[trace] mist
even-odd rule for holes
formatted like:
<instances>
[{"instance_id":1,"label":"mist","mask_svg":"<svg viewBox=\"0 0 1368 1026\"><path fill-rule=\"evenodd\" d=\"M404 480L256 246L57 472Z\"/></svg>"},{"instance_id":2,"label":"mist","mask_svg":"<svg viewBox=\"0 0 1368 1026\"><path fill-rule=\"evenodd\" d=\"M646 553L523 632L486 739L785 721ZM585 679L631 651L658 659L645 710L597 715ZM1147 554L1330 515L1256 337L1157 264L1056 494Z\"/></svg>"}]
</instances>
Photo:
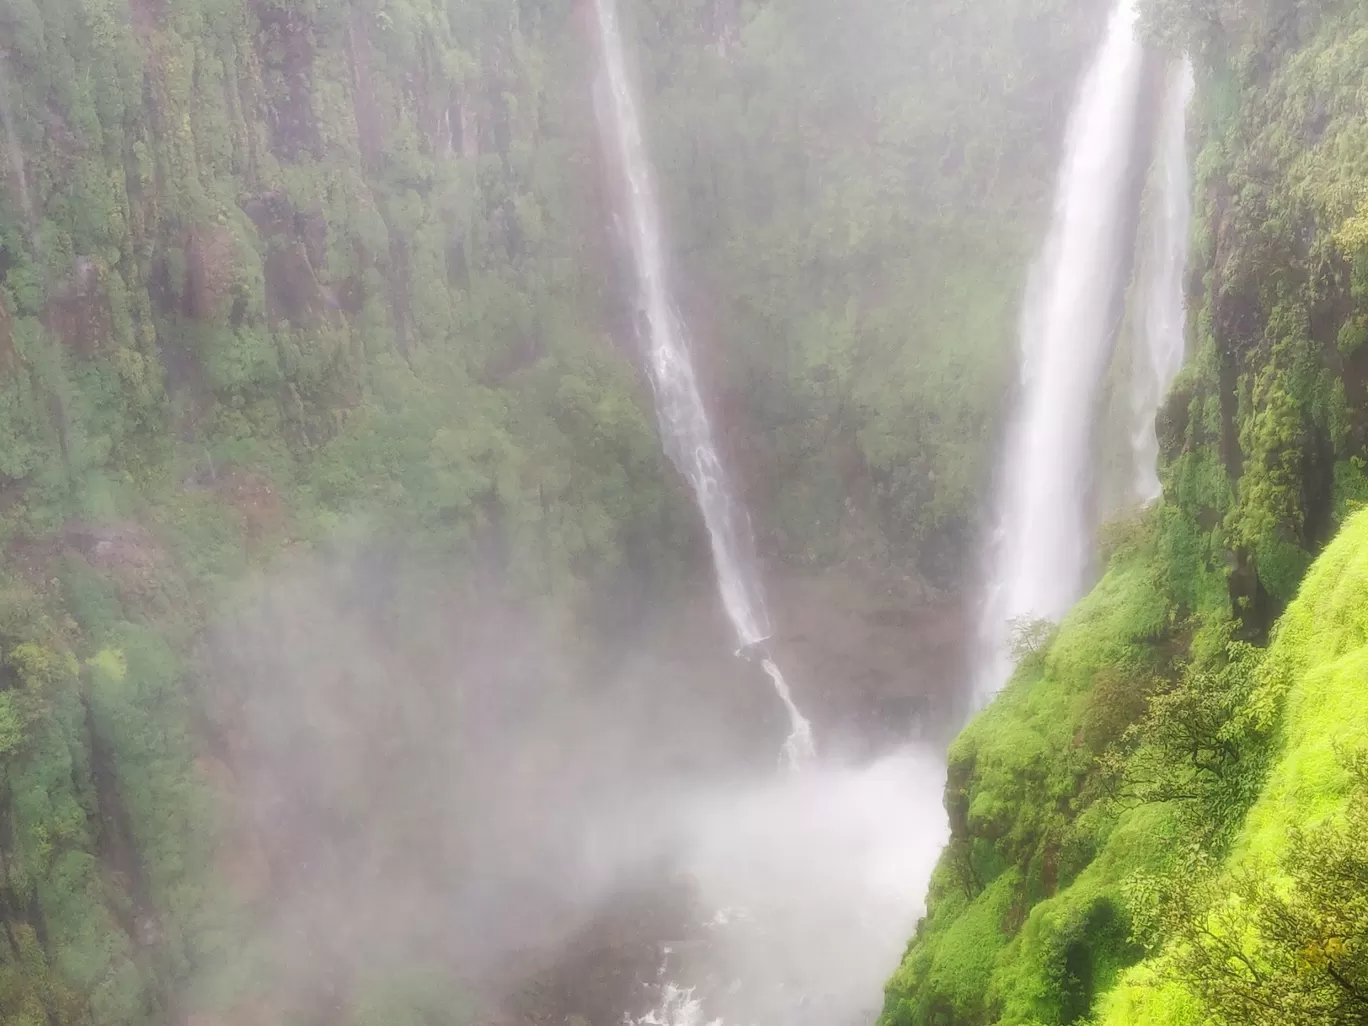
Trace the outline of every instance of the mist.
<instances>
[{"instance_id":1,"label":"mist","mask_svg":"<svg viewBox=\"0 0 1368 1026\"><path fill-rule=\"evenodd\" d=\"M417 967L459 979L485 1015L527 1014L528 990L568 972L565 1012L599 1021L612 1011L648 1022L670 1002L668 988L689 989L711 1021L855 1022L869 1010L921 910L926 879L945 839L942 763L932 747L890 749L872 760L817 759L784 769L773 709L761 710L755 696L771 698L761 674L719 645L720 660L695 660L645 638L621 641L608 661L516 602L490 603L488 581L438 582L352 542L327 557L312 554L240 588L207 646L215 724L242 816L222 857L235 862L275 1003L297 1011L348 993L356 977ZM625 978L591 982L579 958L596 945L631 966ZM699 662L730 671L709 680Z\"/></svg>"}]
</instances>

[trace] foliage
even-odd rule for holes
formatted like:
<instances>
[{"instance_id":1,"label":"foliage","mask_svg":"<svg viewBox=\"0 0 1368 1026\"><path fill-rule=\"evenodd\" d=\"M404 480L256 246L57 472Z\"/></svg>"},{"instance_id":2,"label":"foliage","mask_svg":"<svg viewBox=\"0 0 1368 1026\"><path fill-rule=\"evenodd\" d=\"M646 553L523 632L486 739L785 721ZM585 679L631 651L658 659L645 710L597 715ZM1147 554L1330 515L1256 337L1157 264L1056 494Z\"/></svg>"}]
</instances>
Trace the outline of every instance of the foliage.
<instances>
[{"instance_id":1,"label":"foliage","mask_svg":"<svg viewBox=\"0 0 1368 1026\"><path fill-rule=\"evenodd\" d=\"M1062 118L1088 47L1102 27L1105 5L1071 0L1001 0L989 9L952 0L857 0L839 5L647 0L624 5L646 47L644 78L652 113L650 131L689 312L727 413L743 426L745 475L755 494L758 516L791 555L825 563L859 552L954 583L975 540L979 501L992 474L1026 268L1046 218ZM926 26L935 26L937 46L926 46Z\"/></svg>"},{"instance_id":2,"label":"foliage","mask_svg":"<svg viewBox=\"0 0 1368 1026\"><path fill-rule=\"evenodd\" d=\"M952 745L947 800L953 836L933 879L928 913L888 989L883 1023L1069 1023L1085 1018L1111 1026L1363 1021L1352 994L1363 970L1362 836L1368 804L1362 756L1368 733L1360 713L1368 672L1368 517L1354 517L1309 572L1265 650L1238 638L1239 624L1227 615L1155 632L1134 594L1168 578L1152 564L1168 557L1157 537L1119 558L1097 589L1067 618L1040 661L1023 666L1007 689ZM946 960L946 944L972 926L993 965ZM992 907L996 932L985 939L982 923Z\"/></svg>"},{"instance_id":3,"label":"foliage","mask_svg":"<svg viewBox=\"0 0 1368 1026\"><path fill-rule=\"evenodd\" d=\"M1230 641L1215 666L1186 666L1176 684L1151 695L1145 715L1126 731L1120 751L1111 755L1123 767L1120 797L1126 802L1186 802L1194 830L1211 838L1231 828L1252 803L1264 778L1263 733L1248 712L1256 688L1262 652L1246 643Z\"/></svg>"},{"instance_id":4,"label":"foliage","mask_svg":"<svg viewBox=\"0 0 1368 1026\"><path fill-rule=\"evenodd\" d=\"M1108 1026L1196 1026L1208 1022L1360 1022L1362 1018L1327 971L1354 949L1326 951L1327 923L1356 916L1345 838L1360 821L1336 748L1362 748L1364 660L1364 473L1368 428L1362 338L1368 283L1364 198L1368 193L1368 132L1360 103L1368 61L1368 17L1360 4L1146 0L1141 17L1152 39L1195 60L1199 84L1190 133L1196 148L1188 361L1158 419L1164 499L1148 518L1140 556L1125 530L1103 532L1111 571L1063 626L1037 665L1025 664L1011 685L954 743L947 799L954 835L942 870L970 865L981 884L1010 871L1025 879L1050 855L1044 887L1021 889L1022 917L1006 925L989 988L979 1005L937 1001L956 984L918 975L966 907L933 887L928 916L889 989L885 1023L1065 1022L1076 1016ZM1083 936L1086 951L1126 953L1080 1005L1058 943L1091 902L1108 901L1151 957L1118 946L1103 928ZM1085 611L1117 610L1127 601L1156 610L1130 647L1080 629ZM1059 677L1069 665L1081 668L1072 693Z\"/></svg>"},{"instance_id":5,"label":"foliage","mask_svg":"<svg viewBox=\"0 0 1368 1026\"><path fill-rule=\"evenodd\" d=\"M568 5L416 0L393 4L0 3L0 151L0 533L9 574L0 587L0 1021L102 1026L192 1017L203 976L236 979L219 1004L237 1014L265 985L245 972L234 885L220 873L231 810L214 806L204 768L215 697L196 693L194 652L206 618L236 581L292 543L309 543L352 521L431 556L450 573L481 559L509 587L566 615L589 616L628 579L657 586L697 541L658 444L642 384L610 341L606 242L596 196L595 137L577 24ZM360 1017L406 1007L402 982ZM412 999L413 1015L443 1022L432 996Z\"/></svg>"},{"instance_id":6,"label":"foliage","mask_svg":"<svg viewBox=\"0 0 1368 1026\"><path fill-rule=\"evenodd\" d=\"M1368 783L1360 758L1345 820L1294 828L1276 867L1244 865L1227 878L1211 865L1192 864L1167 882L1159 902L1155 932L1170 939L1171 953L1162 964L1162 971L1198 997L1213 1021L1228 1026L1318 1026L1325 1023L1362 1023L1368 1020L1368 862L1361 841L1368 833Z\"/></svg>"},{"instance_id":7,"label":"foliage","mask_svg":"<svg viewBox=\"0 0 1368 1026\"><path fill-rule=\"evenodd\" d=\"M1093 996L1140 956L1131 943L1115 858L1104 853L1109 838L1120 834L1129 856L1162 860L1164 828L1147 819L1154 840L1140 844L1094 780L1097 761L1141 715L1160 666L1154 648L1169 633L1164 602L1153 584L1154 529L1121 554L1097 589L1066 618L1045 650L1021 666L1009 687L952 744L946 797L953 837L933 880L928 915L889 988L883 1023L1067 1022L1088 1010ZM956 976L949 967L969 964L951 956L964 922L973 922L979 961L971 976ZM987 940L985 921L996 930Z\"/></svg>"},{"instance_id":8,"label":"foliage","mask_svg":"<svg viewBox=\"0 0 1368 1026\"><path fill-rule=\"evenodd\" d=\"M1040 619L1018 618L1009 623L1010 637L1010 650L1014 662L1019 664L1032 657L1041 655L1056 632L1056 625L1047 620Z\"/></svg>"}]
</instances>

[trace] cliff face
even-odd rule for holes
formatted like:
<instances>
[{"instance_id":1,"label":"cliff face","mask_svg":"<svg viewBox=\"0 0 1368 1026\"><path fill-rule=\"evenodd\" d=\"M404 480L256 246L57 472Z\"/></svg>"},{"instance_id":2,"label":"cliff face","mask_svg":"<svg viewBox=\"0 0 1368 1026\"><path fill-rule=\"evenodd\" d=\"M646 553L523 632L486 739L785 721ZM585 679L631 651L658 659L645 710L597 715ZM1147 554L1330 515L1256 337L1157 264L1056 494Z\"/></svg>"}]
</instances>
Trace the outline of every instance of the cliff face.
<instances>
[{"instance_id":1,"label":"cliff face","mask_svg":"<svg viewBox=\"0 0 1368 1026\"><path fill-rule=\"evenodd\" d=\"M766 541L792 559L820 567L858 558L958 589L977 542L981 502L993 472L1029 261L1048 217L1057 153L1078 72L1103 27L1106 5L1088 0L1001 0L972 7L947 0L864 0L838 5L772 3L751 5L734 31L710 35L700 1L649 0L632 6L652 60L643 70L666 210L676 244L682 303L691 319L723 420L734 427L735 453Z\"/></svg>"},{"instance_id":2,"label":"cliff face","mask_svg":"<svg viewBox=\"0 0 1368 1026\"><path fill-rule=\"evenodd\" d=\"M1368 240L1362 231L1368 170L1362 97L1368 21L1356 6L1155 3L1145 13L1152 30L1197 59L1196 220L1190 284L1189 361L1159 418L1165 499L1155 508L1103 530L1109 572L1042 647L1025 653L1013 683L953 744L947 801L954 835L933 881L930 911L889 986L883 1021L892 1024L1071 1023L1358 1022L1354 993L1363 972L1362 866L1342 851L1362 821L1364 722L1348 705L1362 702L1364 519L1349 519L1367 498L1363 330Z\"/></svg>"},{"instance_id":3,"label":"cliff face","mask_svg":"<svg viewBox=\"0 0 1368 1026\"><path fill-rule=\"evenodd\" d=\"M379 422L406 406L430 445L458 407L479 424L468 447L451 437L429 455L454 488L428 515L463 520L484 497L544 526L567 510L568 481L554 485L535 463L593 463L555 450L606 430L604 460L581 486L634 494L633 510L658 504L661 468L636 386L610 347L588 71L571 11L543 5L200 5L7 6L3 57L7 186L0 229L5 351L11 354L4 403L9 532L46 529L65 515L105 516L132 489L147 491L195 476L212 486L220 469L242 464L282 478L383 434ZM618 555L627 515L606 531L583 527L552 562ZM308 481L320 502L335 508L354 498L365 471L353 465ZM483 440L499 433L517 441L501 449Z\"/></svg>"},{"instance_id":4,"label":"cliff face","mask_svg":"<svg viewBox=\"0 0 1368 1026\"><path fill-rule=\"evenodd\" d=\"M564 4L0 4L0 1020L22 1026L197 1021L259 1022L299 1008L344 1007L348 1016L457 1005L442 980L401 987L331 976L372 953L378 976L418 963L377 912L397 890L355 900L347 932L296 910L277 922L328 924L337 943L306 965L263 953L262 938L284 932L256 927L285 894L307 892L295 875L314 848L291 847L297 834L350 851L331 877L360 891L382 860L360 856L346 825L387 777L404 688L314 651L310 680L352 709L319 726L285 696L305 675L299 665L269 662L265 634L244 639L266 662L231 663L207 642L236 580L362 521L384 564L400 549L440 583L447 608L488 609L521 595L539 609L617 621L694 543L630 360L611 342L618 326L597 184L587 50L574 11ZM260 791L254 770L293 744L315 751L288 784L285 805ZM369 716L361 778L340 776L333 742ZM352 601L412 612L368 570ZM309 593L278 622L325 621L333 595ZM252 720L253 681L272 680L281 716ZM411 775L441 773L440 748L416 741ZM454 725L449 706L433 705L432 724ZM282 807L297 817L291 831L271 826Z\"/></svg>"}]
</instances>

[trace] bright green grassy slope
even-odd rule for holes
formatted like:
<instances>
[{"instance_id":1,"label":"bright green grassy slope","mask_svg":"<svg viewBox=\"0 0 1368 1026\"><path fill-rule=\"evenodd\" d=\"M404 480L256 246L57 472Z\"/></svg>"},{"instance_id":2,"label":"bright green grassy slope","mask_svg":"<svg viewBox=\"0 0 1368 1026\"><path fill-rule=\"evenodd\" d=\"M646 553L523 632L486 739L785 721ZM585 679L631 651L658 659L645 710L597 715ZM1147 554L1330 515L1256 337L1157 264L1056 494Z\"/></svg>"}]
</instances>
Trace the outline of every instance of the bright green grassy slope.
<instances>
[{"instance_id":1,"label":"bright green grassy slope","mask_svg":"<svg viewBox=\"0 0 1368 1026\"><path fill-rule=\"evenodd\" d=\"M1368 747L1368 559L1368 513L1360 513L1348 524L1310 571L1297 598L1279 623L1250 711L1278 721L1276 755L1261 793L1245 819L1226 864L1227 873L1247 867L1266 874L1286 853L1291 831L1342 816L1348 799L1349 779L1340 754ZM1162 956L1133 968L1099 1004L1098 1022L1107 1026L1197 1026L1205 1021L1201 1003L1181 986L1163 979Z\"/></svg>"},{"instance_id":2,"label":"bright green grassy slope","mask_svg":"<svg viewBox=\"0 0 1368 1026\"><path fill-rule=\"evenodd\" d=\"M1211 608L1203 617L1176 617L1157 571L1165 565L1164 514L1155 515L1043 651L1028 656L1009 689L970 725L952 747L947 801L954 837L933 877L929 913L889 986L883 1024L1101 1024L1194 1026L1207 1020L1201 1002L1168 979L1162 928L1144 920L1146 881L1175 880L1195 849L1226 865L1273 865L1285 851L1292 828L1312 825L1344 810L1349 787L1340 753L1368 746L1368 512L1353 518L1315 564L1264 651L1232 640L1232 625ZM1215 729L1236 753L1218 778L1185 765L1161 714L1165 702L1191 692L1221 703ZM1155 800L1169 784L1196 799Z\"/></svg>"},{"instance_id":3,"label":"bright green grassy slope","mask_svg":"<svg viewBox=\"0 0 1368 1026\"><path fill-rule=\"evenodd\" d=\"M1151 808L1119 820L1089 785L1089 776L1126 713L1109 701L1156 670L1155 642L1170 631L1168 607L1150 572L1151 543L1125 556L1068 618L1046 651L1028 657L1013 684L963 732L952 748L947 802L955 835L931 882L931 912L890 984L885 1023L1067 1022L1088 1010L1091 992L1134 960L1116 886L1131 863L1162 858L1167 823L1163 811Z\"/></svg>"}]
</instances>

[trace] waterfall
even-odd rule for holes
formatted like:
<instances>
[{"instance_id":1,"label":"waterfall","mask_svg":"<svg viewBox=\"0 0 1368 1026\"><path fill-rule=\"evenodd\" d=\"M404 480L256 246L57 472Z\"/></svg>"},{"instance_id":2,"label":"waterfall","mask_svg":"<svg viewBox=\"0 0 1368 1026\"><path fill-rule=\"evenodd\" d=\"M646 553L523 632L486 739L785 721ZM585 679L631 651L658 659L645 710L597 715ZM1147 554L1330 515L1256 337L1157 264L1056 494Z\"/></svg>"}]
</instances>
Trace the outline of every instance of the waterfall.
<instances>
[{"instance_id":1,"label":"waterfall","mask_svg":"<svg viewBox=\"0 0 1368 1026\"><path fill-rule=\"evenodd\" d=\"M1083 593L1091 557L1088 494L1090 490L1095 406L1114 331L1113 315L1125 247L1126 202L1142 75L1142 49L1135 33L1134 0L1120 0L1111 15L1102 46L1082 81L1068 127L1049 234L1030 276L1020 327L1021 363L1018 403L1006 445L997 523L990 554L990 583L981 625L983 653L975 685L978 700L987 700L1010 676L1012 625L1037 620L1058 620Z\"/></svg>"},{"instance_id":2,"label":"waterfall","mask_svg":"<svg viewBox=\"0 0 1368 1026\"><path fill-rule=\"evenodd\" d=\"M1152 192L1155 206L1150 216L1151 228L1142 273L1141 322L1131 384L1132 498L1147 503L1161 496L1161 485L1158 476L1158 442L1155 426L1155 414L1182 366L1185 355L1186 312L1184 283L1188 254L1191 209L1190 186L1186 140L1187 112L1195 87L1192 65L1186 58L1173 68L1165 94Z\"/></svg>"},{"instance_id":3,"label":"waterfall","mask_svg":"<svg viewBox=\"0 0 1368 1026\"><path fill-rule=\"evenodd\" d=\"M615 0L595 0L603 76L607 89L600 107L600 121L617 169L637 281L639 323L663 441L669 457L690 482L709 535L720 596L743 653L758 655L788 713L791 728L784 752L792 765L813 753L811 726L798 708L777 664L763 652L771 630L755 563L749 518L736 499L720 456L695 373L684 325L671 296L654 182L628 70Z\"/></svg>"}]
</instances>

